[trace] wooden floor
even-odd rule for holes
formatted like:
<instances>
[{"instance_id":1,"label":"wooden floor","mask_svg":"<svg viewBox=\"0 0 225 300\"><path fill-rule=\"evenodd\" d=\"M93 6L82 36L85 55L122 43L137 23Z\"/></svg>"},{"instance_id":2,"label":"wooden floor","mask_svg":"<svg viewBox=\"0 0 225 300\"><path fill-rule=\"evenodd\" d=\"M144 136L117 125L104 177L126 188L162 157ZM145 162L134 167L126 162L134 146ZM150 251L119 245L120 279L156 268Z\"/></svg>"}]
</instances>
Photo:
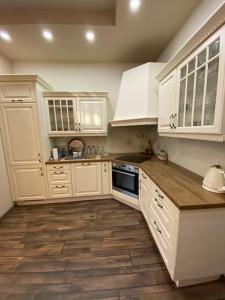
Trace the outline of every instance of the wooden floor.
<instances>
[{"instance_id":1,"label":"wooden floor","mask_svg":"<svg viewBox=\"0 0 225 300\"><path fill-rule=\"evenodd\" d=\"M87 202L16 207L0 220L0 299L43 300L103 299L114 300L144 300L149 299L153 300L198 299L225 299L225 284L223 280L211 283L188 288L176 289L169 276L161 257L140 213L114 200L96 200Z\"/></svg>"}]
</instances>

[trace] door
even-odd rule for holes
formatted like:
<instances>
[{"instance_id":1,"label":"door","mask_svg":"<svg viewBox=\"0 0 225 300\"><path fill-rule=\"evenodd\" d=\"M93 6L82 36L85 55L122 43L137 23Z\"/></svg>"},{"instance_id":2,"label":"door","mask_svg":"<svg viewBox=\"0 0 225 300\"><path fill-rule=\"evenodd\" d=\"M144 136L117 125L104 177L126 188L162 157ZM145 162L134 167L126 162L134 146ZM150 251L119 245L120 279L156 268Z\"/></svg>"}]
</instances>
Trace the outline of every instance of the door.
<instances>
[{"instance_id":1,"label":"door","mask_svg":"<svg viewBox=\"0 0 225 300\"><path fill-rule=\"evenodd\" d=\"M45 98L46 104L46 108L48 125L48 129L49 135L56 135L73 134L78 133L78 125L76 119L76 102L74 97L63 97L51 98L47 97L49 98Z\"/></svg>"},{"instance_id":2,"label":"door","mask_svg":"<svg viewBox=\"0 0 225 300\"><path fill-rule=\"evenodd\" d=\"M107 123L106 102L106 98L104 97L79 97L77 98L77 102L78 126L79 124L78 129L80 133L86 133L88 134L93 133L100 134L107 133Z\"/></svg>"},{"instance_id":3,"label":"door","mask_svg":"<svg viewBox=\"0 0 225 300\"><path fill-rule=\"evenodd\" d=\"M158 132L172 132L174 129L173 125L176 117L176 93L177 87L176 85L177 81L176 70L174 70L165 78L159 83L159 102L158 123Z\"/></svg>"},{"instance_id":4,"label":"door","mask_svg":"<svg viewBox=\"0 0 225 300\"><path fill-rule=\"evenodd\" d=\"M72 171L72 180L73 192L73 196L77 197L84 196L97 196L102 194L101 168L101 163L93 163L87 162L89 163L75 163L71 165Z\"/></svg>"},{"instance_id":5,"label":"door","mask_svg":"<svg viewBox=\"0 0 225 300\"><path fill-rule=\"evenodd\" d=\"M16 199L16 201L35 200L45 200L47 197L46 193L45 180L44 181L45 175L42 166L38 165L27 165L25 166L12 166L11 169L14 188Z\"/></svg>"},{"instance_id":6,"label":"door","mask_svg":"<svg viewBox=\"0 0 225 300\"><path fill-rule=\"evenodd\" d=\"M224 87L225 65L221 53L224 53L225 49L225 42L224 35L219 31L211 37L203 44L178 67L179 80L178 81L179 86L178 101L178 108L177 132L182 133L212 133L221 134L221 122L222 106L224 99Z\"/></svg>"},{"instance_id":7,"label":"door","mask_svg":"<svg viewBox=\"0 0 225 300\"><path fill-rule=\"evenodd\" d=\"M41 148L40 144L38 124L37 115L35 104L29 103L25 104L5 103L2 105L3 125L5 133L8 154L9 156L10 164L16 165L41 163Z\"/></svg>"},{"instance_id":8,"label":"door","mask_svg":"<svg viewBox=\"0 0 225 300\"><path fill-rule=\"evenodd\" d=\"M26 102L35 102L35 87L34 83L30 82L1 82L0 85L0 101L7 102L19 102L21 103Z\"/></svg>"}]
</instances>

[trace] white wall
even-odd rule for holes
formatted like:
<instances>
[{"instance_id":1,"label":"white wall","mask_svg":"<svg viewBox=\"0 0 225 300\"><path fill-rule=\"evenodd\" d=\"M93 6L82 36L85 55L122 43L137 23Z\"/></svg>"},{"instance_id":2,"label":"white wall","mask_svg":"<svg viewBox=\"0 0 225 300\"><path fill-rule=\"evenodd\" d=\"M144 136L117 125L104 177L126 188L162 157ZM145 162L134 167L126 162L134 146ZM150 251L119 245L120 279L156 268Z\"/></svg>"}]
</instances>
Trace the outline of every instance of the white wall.
<instances>
[{"instance_id":1,"label":"white wall","mask_svg":"<svg viewBox=\"0 0 225 300\"><path fill-rule=\"evenodd\" d=\"M8 210L8 209L12 207L12 200L9 183L8 176L6 168L5 158L3 148L1 136L1 127L0 128L0 217L5 214ZM12 63L5 58L5 57L0 54L0 74L8 74L12 73ZM0 121L0 126L1 126L1 122Z\"/></svg>"},{"instance_id":2,"label":"white wall","mask_svg":"<svg viewBox=\"0 0 225 300\"><path fill-rule=\"evenodd\" d=\"M118 63L90 63L86 64L82 63L67 63L29 62L16 62L13 66L13 72L17 74L37 74L53 86L54 90L65 91L108 91L109 95L108 116L109 120L113 118L113 116L118 95L120 83L123 71L127 70L137 65L136 64Z\"/></svg>"},{"instance_id":3,"label":"white wall","mask_svg":"<svg viewBox=\"0 0 225 300\"><path fill-rule=\"evenodd\" d=\"M209 166L218 161L225 169L225 143L221 143L201 141L196 141L179 139L159 137L157 143L157 147L158 149L162 148L167 150L169 154L169 159L174 162L200 175L204 176ZM179 49L194 33L205 21L221 4L225 2L224 0L202 0L200 3L192 14L162 54L159 59L160 62L169 60Z\"/></svg>"}]
</instances>

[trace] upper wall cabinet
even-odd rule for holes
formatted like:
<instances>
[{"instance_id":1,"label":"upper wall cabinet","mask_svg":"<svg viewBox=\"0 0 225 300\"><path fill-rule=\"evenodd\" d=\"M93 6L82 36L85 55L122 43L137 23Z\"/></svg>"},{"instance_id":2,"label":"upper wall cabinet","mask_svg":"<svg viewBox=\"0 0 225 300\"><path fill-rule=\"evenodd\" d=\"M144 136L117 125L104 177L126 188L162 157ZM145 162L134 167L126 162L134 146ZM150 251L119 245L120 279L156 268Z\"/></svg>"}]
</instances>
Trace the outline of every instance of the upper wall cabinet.
<instances>
[{"instance_id":1,"label":"upper wall cabinet","mask_svg":"<svg viewBox=\"0 0 225 300\"><path fill-rule=\"evenodd\" d=\"M7 102L22 102L20 103L27 102L35 102L35 94L34 90L35 87L33 82L13 82L15 83L9 82L0 82L0 101Z\"/></svg>"},{"instance_id":2,"label":"upper wall cabinet","mask_svg":"<svg viewBox=\"0 0 225 300\"><path fill-rule=\"evenodd\" d=\"M49 136L71 136L75 135L79 136L86 135L107 135L107 118L106 95L101 95L97 96L90 93L83 93L81 97L80 93L74 93L69 96L65 95L61 93L60 97L58 92L53 92L49 93L46 93L45 97L46 105L46 111L48 126Z\"/></svg>"},{"instance_id":3,"label":"upper wall cabinet","mask_svg":"<svg viewBox=\"0 0 225 300\"><path fill-rule=\"evenodd\" d=\"M159 133L165 133L176 134L176 136L198 139L205 139L223 141L225 132L225 117L224 92L225 70L225 26L223 26L200 46L190 55L172 72L160 82L159 93L159 121ZM175 71L177 78L173 77Z\"/></svg>"}]
</instances>

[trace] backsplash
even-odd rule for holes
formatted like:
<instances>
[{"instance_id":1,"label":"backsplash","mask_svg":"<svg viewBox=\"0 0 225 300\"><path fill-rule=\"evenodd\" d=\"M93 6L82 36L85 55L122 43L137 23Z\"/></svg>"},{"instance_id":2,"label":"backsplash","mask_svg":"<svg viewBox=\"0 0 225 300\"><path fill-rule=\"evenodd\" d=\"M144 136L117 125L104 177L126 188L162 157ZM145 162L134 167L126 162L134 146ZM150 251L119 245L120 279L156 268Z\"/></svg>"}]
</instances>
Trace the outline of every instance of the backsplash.
<instances>
[{"instance_id":1,"label":"backsplash","mask_svg":"<svg viewBox=\"0 0 225 300\"><path fill-rule=\"evenodd\" d=\"M104 137L77 137L84 142L86 147L94 145L94 146L99 147L101 153L123 153L142 152L148 144L148 140L151 139L155 144L157 137L156 126L136 126L132 127L128 127L108 128L108 136ZM52 146L63 147L67 148L68 142L74 137L61 137L59 138L51 138Z\"/></svg>"}]
</instances>

